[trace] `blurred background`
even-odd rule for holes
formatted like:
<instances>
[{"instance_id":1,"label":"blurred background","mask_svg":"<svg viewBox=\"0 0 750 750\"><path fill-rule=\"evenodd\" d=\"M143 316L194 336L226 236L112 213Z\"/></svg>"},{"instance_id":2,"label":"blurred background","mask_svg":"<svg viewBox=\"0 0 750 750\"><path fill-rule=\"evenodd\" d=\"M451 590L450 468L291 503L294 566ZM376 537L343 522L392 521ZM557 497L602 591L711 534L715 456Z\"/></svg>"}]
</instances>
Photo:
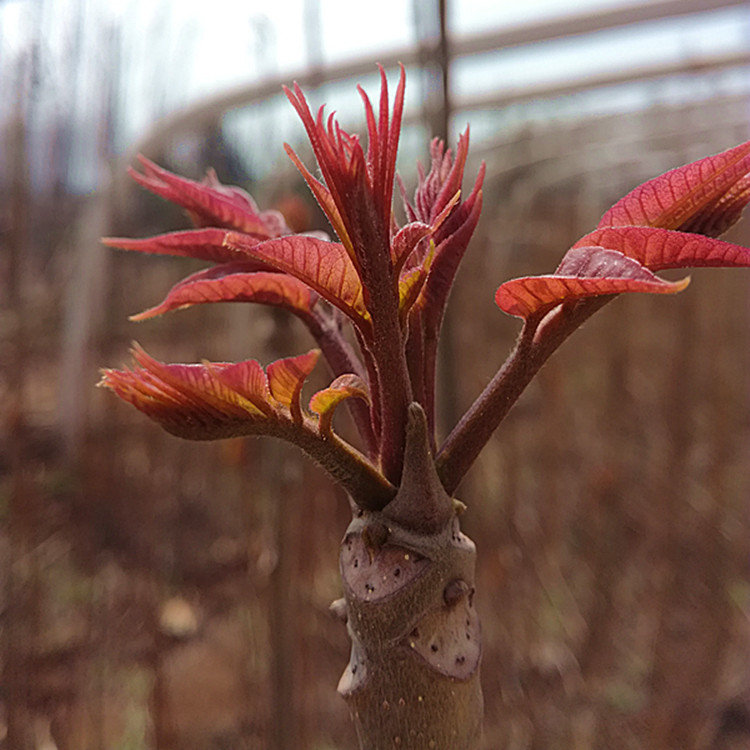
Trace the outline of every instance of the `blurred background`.
<instances>
[{"instance_id":1,"label":"blurred background","mask_svg":"<svg viewBox=\"0 0 750 750\"><path fill-rule=\"evenodd\" d=\"M493 305L494 289L508 277L552 271L566 249L629 189L658 173L750 138L750 10L745 2L713 0L608 0L497 2L486 0L379 0L375 9L338 0L279 0L275 3L179 0L0 0L0 746L12 750L344 750L356 746L346 709L334 688L349 656L346 634L326 610L338 595L337 546L348 521L348 502L317 469L285 445L248 439L195 445L169 436L96 385L99 366L122 366L133 338L161 361L258 358L263 363L310 347L304 331L283 315L244 305L205 306L136 325L126 317L159 302L172 284L197 267L189 261L131 256L100 247L101 235L143 236L187 226L179 211L133 187L125 173L136 151L196 180L212 165L222 180L247 187L263 207L279 207L297 230L322 226L322 218L281 148L286 140L310 163L299 122L279 90L298 79L314 105L328 103L349 130L363 124L356 82L377 93L376 60L385 65L393 84L398 60L407 70L407 109L398 167L410 191L433 134L454 140L469 122L473 141L467 183L483 159L488 165L484 213L451 300L443 353L441 430L445 434L503 361L520 326ZM676 298L619 298L576 334L548 364L498 431L457 493L469 506L464 525L479 547L478 602L483 621L487 750L628 748L732 750L750 747L750 534L750 277L745 270L701 270ZM750 245L746 221L728 238Z\"/></svg>"}]
</instances>

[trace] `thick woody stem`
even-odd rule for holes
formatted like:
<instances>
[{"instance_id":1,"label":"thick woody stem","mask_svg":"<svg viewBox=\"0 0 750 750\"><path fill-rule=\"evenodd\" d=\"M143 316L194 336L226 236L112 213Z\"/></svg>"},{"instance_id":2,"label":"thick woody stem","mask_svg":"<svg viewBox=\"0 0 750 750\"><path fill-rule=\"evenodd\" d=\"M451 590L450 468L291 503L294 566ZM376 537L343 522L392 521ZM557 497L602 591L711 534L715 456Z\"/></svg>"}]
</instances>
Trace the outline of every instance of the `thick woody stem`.
<instances>
[{"instance_id":1,"label":"thick woody stem","mask_svg":"<svg viewBox=\"0 0 750 750\"><path fill-rule=\"evenodd\" d=\"M460 532L456 517L438 534L427 536L417 535L393 523L385 514L365 514L352 522L342 543L341 568L345 592L345 614L352 645L350 661L337 688L348 704L362 750L438 750L475 750L480 737L483 709L479 672L481 649L479 619L473 604L475 549L472 541Z\"/></svg>"},{"instance_id":2,"label":"thick woody stem","mask_svg":"<svg viewBox=\"0 0 750 750\"><path fill-rule=\"evenodd\" d=\"M351 660L339 682L339 691L349 705L362 750L438 750L475 750L480 737L483 707L479 673L481 650L479 619L473 605L475 556L475 544L460 531L457 515L464 507L447 496L436 474L429 446L426 418L419 404L410 405L402 483L393 501L380 512L355 514L342 543L340 562L345 597L332 607L346 621L352 643Z\"/></svg>"}]
</instances>

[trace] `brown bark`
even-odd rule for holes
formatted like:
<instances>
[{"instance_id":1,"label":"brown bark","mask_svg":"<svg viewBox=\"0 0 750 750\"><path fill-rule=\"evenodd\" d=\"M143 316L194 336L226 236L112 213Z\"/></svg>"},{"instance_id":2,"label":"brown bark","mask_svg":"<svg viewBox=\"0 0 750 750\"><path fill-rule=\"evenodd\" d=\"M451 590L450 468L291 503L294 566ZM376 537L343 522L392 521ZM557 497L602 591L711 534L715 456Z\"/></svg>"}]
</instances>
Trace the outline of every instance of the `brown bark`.
<instances>
[{"instance_id":1,"label":"brown bark","mask_svg":"<svg viewBox=\"0 0 750 750\"><path fill-rule=\"evenodd\" d=\"M451 500L441 487L429 451L424 411L411 407L405 468L399 493L381 513L358 511L344 536L340 557L345 599L335 605L345 616L352 643L351 658L337 688L348 704L362 750L471 750L477 747L481 733L483 702L479 677L481 649L479 619L473 605L475 557L475 544L460 531L457 515L464 506Z\"/></svg>"}]
</instances>

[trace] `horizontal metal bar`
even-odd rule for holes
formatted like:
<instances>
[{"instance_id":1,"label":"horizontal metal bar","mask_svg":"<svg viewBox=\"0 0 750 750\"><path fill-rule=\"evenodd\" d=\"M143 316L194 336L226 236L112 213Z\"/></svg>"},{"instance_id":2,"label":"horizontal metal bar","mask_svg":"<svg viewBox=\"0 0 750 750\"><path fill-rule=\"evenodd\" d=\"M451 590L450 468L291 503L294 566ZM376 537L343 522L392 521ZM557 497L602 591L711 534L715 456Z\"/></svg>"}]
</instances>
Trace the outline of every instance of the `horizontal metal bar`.
<instances>
[{"instance_id":1,"label":"horizontal metal bar","mask_svg":"<svg viewBox=\"0 0 750 750\"><path fill-rule=\"evenodd\" d=\"M394 52L347 61L331 66L320 66L278 76L209 97L170 114L155 123L134 145L127 158L138 152L152 155L160 150L162 144L180 131L190 128L194 129L217 120L227 111L269 99L279 94L282 86L294 80L305 86L313 86L373 73L376 63L380 62L387 69L395 68L400 62L407 66L420 64L430 53L425 48L413 45ZM541 42L565 36L586 34L627 25L746 5L747 0L660 0L608 10L557 18L450 41L449 54L452 59L521 45Z\"/></svg>"},{"instance_id":2,"label":"horizontal metal bar","mask_svg":"<svg viewBox=\"0 0 750 750\"><path fill-rule=\"evenodd\" d=\"M454 94L453 103L453 110L472 110L501 109L510 105L543 99L550 99L560 96L567 96L595 89L680 75L704 74L730 68L750 65L750 52L739 52L700 58L696 57L659 65L636 67L621 72L590 76L585 76L571 82L519 87L518 89L496 91L489 94L471 97L459 97Z\"/></svg>"},{"instance_id":3,"label":"horizontal metal bar","mask_svg":"<svg viewBox=\"0 0 750 750\"><path fill-rule=\"evenodd\" d=\"M548 41L564 37L576 36L608 30L634 24L643 23L741 6L747 7L747 0L660 0L593 12L554 17L540 22L515 26L507 29L496 30L450 43L450 53L453 58Z\"/></svg>"}]
</instances>

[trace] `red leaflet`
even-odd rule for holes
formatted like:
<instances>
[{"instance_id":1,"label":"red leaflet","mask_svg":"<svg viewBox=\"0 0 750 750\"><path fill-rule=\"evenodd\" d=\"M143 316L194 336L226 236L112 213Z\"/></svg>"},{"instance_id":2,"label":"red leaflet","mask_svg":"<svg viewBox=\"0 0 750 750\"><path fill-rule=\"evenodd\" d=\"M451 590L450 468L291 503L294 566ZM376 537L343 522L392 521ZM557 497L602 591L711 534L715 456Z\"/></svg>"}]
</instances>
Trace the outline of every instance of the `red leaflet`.
<instances>
[{"instance_id":1,"label":"red leaflet","mask_svg":"<svg viewBox=\"0 0 750 750\"><path fill-rule=\"evenodd\" d=\"M109 388L175 434L192 439L208 439L260 432L277 433L290 419L297 424L303 423L298 396L304 382L317 361L319 352L314 350L304 355L281 360L271 364L266 373L257 361L251 360L237 363L165 364L154 359L136 345L132 351L136 364L132 370L104 370L100 385Z\"/></svg>"},{"instance_id":2,"label":"red leaflet","mask_svg":"<svg viewBox=\"0 0 750 750\"><path fill-rule=\"evenodd\" d=\"M435 244L431 242L427 253L420 264L402 273L399 283L399 312L402 326L406 325L407 318L411 310L415 308L415 304L420 311L426 303L423 291L431 270L435 255Z\"/></svg>"},{"instance_id":3,"label":"red leaflet","mask_svg":"<svg viewBox=\"0 0 750 750\"><path fill-rule=\"evenodd\" d=\"M509 281L499 287L495 299L499 307L507 313L524 319L544 313L560 303L589 297L630 292L639 292L669 294L679 292L689 284L688 278L678 282L670 282L660 279L636 261L617 252L599 247L578 247L570 250L554 275L521 278Z\"/></svg>"},{"instance_id":4,"label":"red leaflet","mask_svg":"<svg viewBox=\"0 0 750 750\"><path fill-rule=\"evenodd\" d=\"M224 385L229 393L235 394L253 404L260 412L269 417L274 413L275 407L267 377L261 365L255 359L236 363L216 363L204 362L202 366L216 381Z\"/></svg>"},{"instance_id":5,"label":"red leaflet","mask_svg":"<svg viewBox=\"0 0 750 750\"><path fill-rule=\"evenodd\" d=\"M448 297L461 261L478 222L482 207L482 186L486 167L482 164L480 168L471 193L465 201L458 205L435 233L436 250L431 272L427 279L423 292L424 303L431 326L435 329L439 326Z\"/></svg>"},{"instance_id":6,"label":"red leaflet","mask_svg":"<svg viewBox=\"0 0 750 750\"><path fill-rule=\"evenodd\" d=\"M720 240L706 237L702 235L648 227L614 227L598 229L579 240L573 247L595 244L614 250L635 259L651 270L686 267L737 267L750 266L750 249Z\"/></svg>"},{"instance_id":7,"label":"red leaflet","mask_svg":"<svg viewBox=\"0 0 750 750\"><path fill-rule=\"evenodd\" d=\"M327 187L312 175L289 145L284 144L285 151L302 175L314 196L346 250L353 264L358 268L358 262L345 226L334 199Z\"/></svg>"},{"instance_id":8,"label":"red leaflet","mask_svg":"<svg viewBox=\"0 0 750 750\"><path fill-rule=\"evenodd\" d=\"M365 306L362 284L356 270L343 245L304 235L296 235L280 238L262 243L255 243L244 234L230 232L225 234L224 243L227 248L244 256L254 258L295 277L309 286L351 318L364 333L369 333L369 314Z\"/></svg>"},{"instance_id":9,"label":"red leaflet","mask_svg":"<svg viewBox=\"0 0 750 750\"><path fill-rule=\"evenodd\" d=\"M161 304L129 318L135 322L158 316L166 312L199 304L215 302L252 302L282 307L304 319L308 318L312 313L312 308L318 298L317 294L306 285L290 275L276 272L231 273L242 264L224 264L189 276L172 288Z\"/></svg>"},{"instance_id":10,"label":"red leaflet","mask_svg":"<svg viewBox=\"0 0 750 750\"><path fill-rule=\"evenodd\" d=\"M448 217L452 219L463 211L452 212L460 201L461 193L459 189L452 197L430 225L415 220L399 229L391 241L391 261L394 275L399 275L404 267L410 268L423 262L429 246L426 242L419 245L421 241L431 234L434 238ZM420 248L419 252L414 251Z\"/></svg>"},{"instance_id":11,"label":"red leaflet","mask_svg":"<svg viewBox=\"0 0 750 750\"><path fill-rule=\"evenodd\" d=\"M102 238L101 242L109 247L151 254L189 257L216 263L228 263L253 260L257 263L255 256L241 250L224 245L226 231L222 229L209 228L205 229L176 232L140 239L110 237ZM244 235L247 247L258 242L249 235ZM258 264L258 268L265 267Z\"/></svg>"},{"instance_id":12,"label":"red leaflet","mask_svg":"<svg viewBox=\"0 0 750 750\"><path fill-rule=\"evenodd\" d=\"M496 302L505 312L525 319L526 323L515 350L446 439L438 454L437 467L446 490L452 492L524 387L559 344L614 295L625 292L671 293L682 290L689 280L673 283L659 279L652 272L663 268L699 266L750 266L750 250L714 238L734 223L750 199L750 142L664 174L633 190L604 215L596 230L579 240L566 255L554 275L509 280L496 291ZM542 323L549 311L549 325Z\"/></svg>"},{"instance_id":13,"label":"red leaflet","mask_svg":"<svg viewBox=\"0 0 750 750\"><path fill-rule=\"evenodd\" d=\"M750 141L722 153L702 159L670 171L639 186L619 201L604 214L597 228L616 226L648 226L692 232L712 237L722 234L740 218L740 214L750 198Z\"/></svg>"},{"instance_id":14,"label":"red leaflet","mask_svg":"<svg viewBox=\"0 0 750 750\"><path fill-rule=\"evenodd\" d=\"M191 439L211 439L251 433L258 430L273 410L273 404L264 402L261 392L251 389L242 393L227 386L217 376L227 365L167 365L152 358L136 345L132 353L137 365L131 370L104 370L100 385L108 388L156 421L171 433Z\"/></svg>"},{"instance_id":15,"label":"red leaflet","mask_svg":"<svg viewBox=\"0 0 750 750\"><path fill-rule=\"evenodd\" d=\"M445 144L437 138L433 139L430 145L431 165L429 173L425 176L422 164L418 164L419 184L416 191L413 207L406 199L404 188L401 184L401 193L409 221L421 220L426 223L432 223L451 201L456 192L460 191L469 147L469 128L459 137L455 162L451 149L445 149Z\"/></svg>"},{"instance_id":16,"label":"red leaflet","mask_svg":"<svg viewBox=\"0 0 750 750\"><path fill-rule=\"evenodd\" d=\"M415 221L400 228L391 241L391 261L395 274L400 274L401 270L409 257L413 252L421 241L431 234L433 229L430 225Z\"/></svg>"},{"instance_id":17,"label":"red leaflet","mask_svg":"<svg viewBox=\"0 0 750 750\"><path fill-rule=\"evenodd\" d=\"M372 207L372 192L369 185L365 155L358 138L343 131L331 114L325 122L323 107L319 108L314 120L306 99L300 88L295 84L293 92L285 88L285 93L302 120L325 181L326 189L314 179L293 152L287 148L335 229L355 265L359 268L363 249L356 246L359 236L365 228L357 225L357 215L363 207L348 199L349 195L361 196L365 205ZM371 217L377 214L371 211Z\"/></svg>"},{"instance_id":18,"label":"red leaflet","mask_svg":"<svg viewBox=\"0 0 750 750\"><path fill-rule=\"evenodd\" d=\"M381 67L381 91L379 112L377 120L367 95L359 88L365 107L368 131L368 151L366 157L357 136L351 135L342 129L332 116L325 120L322 106L314 119L302 90L295 84L293 92L285 87L285 93L302 120L326 184L326 189L314 179L289 148L287 149L313 191L358 269L367 259L368 251L381 250L389 235L391 223L391 199L404 99L405 75L402 67L391 119L388 106L388 88L385 73Z\"/></svg>"},{"instance_id":19,"label":"red leaflet","mask_svg":"<svg viewBox=\"0 0 750 750\"><path fill-rule=\"evenodd\" d=\"M320 350L314 349L305 354L279 360L270 364L267 368L268 379L271 392L275 400L290 411L296 424L302 424L303 417L300 405L300 394L305 381L315 366L320 356Z\"/></svg>"},{"instance_id":20,"label":"red leaflet","mask_svg":"<svg viewBox=\"0 0 750 750\"><path fill-rule=\"evenodd\" d=\"M298 422L294 415L293 398L318 354L314 352L269 365L269 375L253 360L234 364L206 363L198 365L164 364L152 358L136 345L132 350L136 365L132 370L104 370L100 385L110 389L176 436L196 440L207 440L258 434L273 435L295 443L317 461L369 510L379 510L393 498L395 490L372 465L357 452L333 434L323 439L312 419L303 418ZM279 397L278 401L271 393L270 379Z\"/></svg>"},{"instance_id":21,"label":"red leaflet","mask_svg":"<svg viewBox=\"0 0 750 750\"><path fill-rule=\"evenodd\" d=\"M502 285L496 292L496 302L505 312L525 318L568 300L626 292L672 293L685 287L686 281L674 283L665 282L650 273L661 269L710 266L750 266L750 249L713 238L738 220L741 212L750 199L750 141L729 150L670 171L637 187L605 213L596 230L580 239L567 254L554 275L513 280Z\"/></svg>"},{"instance_id":22,"label":"red leaflet","mask_svg":"<svg viewBox=\"0 0 750 750\"><path fill-rule=\"evenodd\" d=\"M365 105L368 133L368 142L367 165L373 192L374 202L378 205L382 220L386 223L390 222L393 185L395 174L395 169L404 103L405 81L405 72L402 66L393 107L393 117L390 121L387 79L383 67L379 65L381 81L378 121L376 125L373 109L368 97L361 86L356 87Z\"/></svg>"},{"instance_id":23,"label":"red leaflet","mask_svg":"<svg viewBox=\"0 0 750 750\"><path fill-rule=\"evenodd\" d=\"M359 398L369 404L369 398L367 386L362 379L353 374L344 374L333 381L329 387L315 393L310 400L308 409L319 415L319 431L321 435L331 434L333 416L336 408L342 401L352 397Z\"/></svg>"},{"instance_id":24,"label":"red leaflet","mask_svg":"<svg viewBox=\"0 0 750 750\"><path fill-rule=\"evenodd\" d=\"M295 84L293 91L285 88L287 96L302 120L324 179L325 187L311 175L289 147L287 151L299 168L335 229L352 262L370 292L374 306L370 311L377 327L381 325L381 320L389 318L386 328L395 322L395 305L382 292L390 287L391 277L389 238L392 225L392 192L404 99L405 74L402 67L391 118L388 106L388 88L385 73L381 67L381 88L380 105L377 121L369 98L359 89L364 102L368 131L368 150L366 155L358 137L343 130L331 114L325 121L322 106L314 119L302 90Z\"/></svg>"},{"instance_id":25,"label":"red leaflet","mask_svg":"<svg viewBox=\"0 0 750 750\"><path fill-rule=\"evenodd\" d=\"M406 325L407 317L418 297L424 285L429 266L418 267L404 273L399 282L399 315L402 328ZM432 253L429 258L430 263L432 259Z\"/></svg>"},{"instance_id":26,"label":"red leaflet","mask_svg":"<svg viewBox=\"0 0 750 750\"><path fill-rule=\"evenodd\" d=\"M249 194L237 187L221 185L212 169L202 183L178 176L160 167L140 154L138 159L144 169L144 175L132 169L128 172L140 185L162 197L185 208L198 227L219 227L243 231L261 240L291 233L281 215L276 211L259 212L257 206Z\"/></svg>"}]
</instances>

